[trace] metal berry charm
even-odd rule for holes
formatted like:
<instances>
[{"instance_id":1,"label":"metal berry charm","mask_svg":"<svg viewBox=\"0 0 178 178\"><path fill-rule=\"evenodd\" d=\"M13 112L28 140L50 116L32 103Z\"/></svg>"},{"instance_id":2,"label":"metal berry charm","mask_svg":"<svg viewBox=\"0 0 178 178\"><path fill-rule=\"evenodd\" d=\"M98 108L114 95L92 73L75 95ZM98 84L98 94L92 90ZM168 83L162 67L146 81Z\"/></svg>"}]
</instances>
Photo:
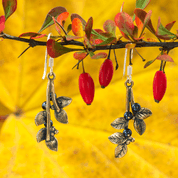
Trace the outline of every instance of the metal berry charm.
<instances>
[{"instance_id":1,"label":"metal berry charm","mask_svg":"<svg viewBox=\"0 0 178 178\"><path fill-rule=\"evenodd\" d=\"M132 80L127 79L125 83L126 89L126 112L125 112L123 117L118 118L111 123L111 126L117 129L124 129L123 132L123 133L118 132L113 134L109 137L109 140L113 143L118 145L115 150L115 156L116 158L120 158L124 156L126 154L127 150L127 145L135 141L135 139L131 137L132 133L132 132L128 127L129 122L130 120L134 120L134 127L137 132L141 135L145 132L146 126L144 119L145 119L153 114L152 113L149 109L141 107L140 104L134 102L133 92L132 88L134 83L133 82ZM131 113L130 109L131 107L132 111Z\"/></svg>"},{"instance_id":2,"label":"metal berry charm","mask_svg":"<svg viewBox=\"0 0 178 178\"><path fill-rule=\"evenodd\" d=\"M46 93L46 100L47 101L43 102L42 107L44 110L45 111L41 111L36 115L35 120L35 124L38 126L44 124L45 127L39 130L36 137L38 143L44 140L45 140L46 144L48 148L54 151L57 151L58 149L58 142L54 135L58 133L58 130L56 130L51 119L50 113L50 109L54 110L56 120L62 123L68 123L68 119L67 114L63 108L64 107L70 104L72 100L71 98L63 96L57 98L57 95L55 94L54 85L55 74L52 72L53 73L48 73L48 83ZM50 104L53 103L53 105Z\"/></svg>"}]
</instances>

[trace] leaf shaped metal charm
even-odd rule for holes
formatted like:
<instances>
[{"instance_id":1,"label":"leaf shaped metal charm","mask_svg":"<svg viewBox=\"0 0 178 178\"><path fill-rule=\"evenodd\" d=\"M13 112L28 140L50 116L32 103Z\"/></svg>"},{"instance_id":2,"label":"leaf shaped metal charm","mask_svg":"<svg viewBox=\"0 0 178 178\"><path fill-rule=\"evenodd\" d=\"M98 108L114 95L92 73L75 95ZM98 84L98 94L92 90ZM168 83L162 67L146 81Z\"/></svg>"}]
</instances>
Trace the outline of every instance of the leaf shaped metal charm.
<instances>
[{"instance_id":1,"label":"leaf shaped metal charm","mask_svg":"<svg viewBox=\"0 0 178 178\"><path fill-rule=\"evenodd\" d=\"M123 133L119 132L118 132L116 133L115 133L108 137L108 138L112 143L117 144L124 144L122 143L126 142L127 139L126 138Z\"/></svg>"},{"instance_id":2,"label":"leaf shaped metal charm","mask_svg":"<svg viewBox=\"0 0 178 178\"><path fill-rule=\"evenodd\" d=\"M134 142L136 140L134 138L130 136L131 137L128 137L126 142L125 142L127 145L131 143L129 142Z\"/></svg>"},{"instance_id":3,"label":"leaf shaped metal charm","mask_svg":"<svg viewBox=\"0 0 178 178\"><path fill-rule=\"evenodd\" d=\"M115 156L116 158L120 158L124 156L127 152L127 145L125 144L120 144L122 145L118 145L115 149Z\"/></svg>"},{"instance_id":4,"label":"leaf shaped metal charm","mask_svg":"<svg viewBox=\"0 0 178 178\"><path fill-rule=\"evenodd\" d=\"M62 96L57 98L56 99L57 103L60 108L62 108L68 106L72 101L72 99L68 97Z\"/></svg>"},{"instance_id":5,"label":"leaf shaped metal charm","mask_svg":"<svg viewBox=\"0 0 178 178\"><path fill-rule=\"evenodd\" d=\"M36 136L37 141L38 143L46 139L46 128L43 128L39 130Z\"/></svg>"},{"instance_id":6,"label":"leaf shaped metal charm","mask_svg":"<svg viewBox=\"0 0 178 178\"><path fill-rule=\"evenodd\" d=\"M68 119L67 114L65 110L61 109L60 112L57 112L55 109L55 116L56 120L62 123L67 124L68 123Z\"/></svg>"},{"instance_id":7,"label":"leaf shaped metal charm","mask_svg":"<svg viewBox=\"0 0 178 178\"><path fill-rule=\"evenodd\" d=\"M51 150L56 151L58 150L58 142L56 138L52 136L51 137L49 141L46 141L46 143L47 147Z\"/></svg>"},{"instance_id":8,"label":"leaf shaped metal charm","mask_svg":"<svg viewBox=\"0 0 178 178\"><path fill-rule=\"evenodd\" d=\"M152 114L151 110L150 110L146 108L143 108L143 107L136 113L135 118L136 119L145 119L150 116L152 115Z\"/></svg>"},{"instance_id":9,"label":"leaf shaped metal charm","mask_svg":"<svg viewBox=\"0 0 178 178\"><path fill-rule=\"evenodd\" d=\"M146 124L145 124L144 120L140 119L135 119L134 122L134 127L137 132L141 135L145 132L146 128Z\"/></svg>"},{"instance_id":10,"label":"leaf shaped metal charm","mask_svg":"<svg viewBox=\"0 0 178 178\"><path fill-rule=\"evenodd\" d=\"M123 117L119 117L121 118L118 118L111 123L111 126L116 129L125 129L123 128L128 127L128 121Z\"/></svg>"},{"instance_id":11,"label":"leaf shaped metal charm","mask_svg":"<svg viewBox=\"0 0 178 178\"><path fill-rule=\"evenodd\" d=\"M46 111L42 111L38 113L35 118L35 122L36 126L38 126L45 123L47 118L47 114Z\"/></svg>"}]
</instances>

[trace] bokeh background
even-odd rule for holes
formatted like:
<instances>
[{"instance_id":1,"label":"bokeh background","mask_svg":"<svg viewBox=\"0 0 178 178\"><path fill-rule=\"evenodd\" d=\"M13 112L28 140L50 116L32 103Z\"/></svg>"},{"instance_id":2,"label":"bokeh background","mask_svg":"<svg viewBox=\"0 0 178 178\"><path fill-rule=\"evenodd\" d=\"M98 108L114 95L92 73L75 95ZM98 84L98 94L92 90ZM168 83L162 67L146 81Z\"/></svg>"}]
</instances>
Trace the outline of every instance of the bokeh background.
<instances>
[{"instance_id":1,"label":"bokeh background","mask_svg":"<svg viewBox=\"0 0 178 178\"><path fill-rule=\"evenodd\" d=\"M34 119L37 113L42 110L41 105L45 99L47 79L42 80L43 69L44 65L45 47L36 47L30 49L18 59L18 55L29 45L24 43L10 40L4 40L0 42L0 114L1 118L0 123L0 177L5 178L21 178L36 177L46 178L50 177L61 178L93 178L97 177L102 178L108 177L112 178L119 177L137 178L146 177L155 178L178 177L178 93L178 70L177 63L178 49L175 49L170 52L170 56L174 59L174 63L167 63L166 67L167 85L167 91L162 101L158 104L154 102L152 91L152 85L155 72L159 69L160 61L156 61L146 69L142 68L145 64L138 55L134 52L133 65L133 75L134 85L133 89L135 100L142 106L152 110L153 115L145 120L147 127L145 132L141 137L134 131L132 121L129 125L133 132L132 136L137 140L128 146L128 151L125 157L118 159L114 158L114 152L116 145L111 143L107 137L118 131L110 126L110 123L118 117L122 117L125 111L125 98L126 90L124 84L126 79L123 74L124 49L116 50L119 65L119 69L115 71L111 84L104 89L101 89L98 79L99 69L105 59L94 60L87 57L84 61L85 69L92 77L95 83L95 97L91 106L87 106L83 101L79 93L78 84L78 78L83 69L71 69L78 62L73 57L72 53L64 55L55 59L54 71L56 75L55 86L57 96L67 96L73 99L72 103L64 109L68 112L69 124L65 125L57 122L51 113L54 125L59 132L56 136L58 140L58 152L51 151L46 147L45 142L36 143L36 134L43 126L35 126ZM18 36L22 33L27 32L35 32L39 31L48 12L53 8L57 6L64 6L70 14L77 13L87 21L91 15L94 20L94 28L99 28L103 29L102 24L109 19L114 20L115 15L118 13L123 2L119 0L96 0L92 1L80 0L63 0L59 1L55 0L18 0L18 4L17 11L7 20L4 32L11 35ZM152 0L145 11L153 10L152 16L153 26L156 28L159 15L163 25L177 19L178 11L177 13L178 1L172 0ZM148 61L154 59L159 53L159 48L146 48L138 50L143 57ZM124 11L128 13L132 16L135 6L135 0L127 0L124 5ZM43 32L47 34L51 32L56 35L55 27L51 26ZM177 22L171 31L175 33L178 28ZM154 37L146 30L146 37ZM4 14L2 6L0 6L0 15ZM112 51L111 58L114 64L114 56ZM70 24L70 17L65 23ZM46 38L41 39L45 42ZM119 29L116 34L119 35Z\"/></svg>"}]
</instances>

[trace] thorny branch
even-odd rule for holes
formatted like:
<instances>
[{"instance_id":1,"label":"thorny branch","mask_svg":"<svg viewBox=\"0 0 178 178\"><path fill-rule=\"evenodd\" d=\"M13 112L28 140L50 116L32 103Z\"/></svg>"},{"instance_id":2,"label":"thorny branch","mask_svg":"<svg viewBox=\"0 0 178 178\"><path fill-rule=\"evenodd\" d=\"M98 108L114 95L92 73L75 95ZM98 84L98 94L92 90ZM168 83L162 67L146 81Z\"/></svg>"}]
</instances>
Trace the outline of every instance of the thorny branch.
<instances>
[{"instance_id":1,"label":"thorny branch","mask_svg":"<svg viewBox=\"0 0 178 178\"><path fill-rule=\"evenodd\" d=\"M170 50L174 48L178 47L178 42L152 42L140 41L138 42L137 42L135 47L139 48L140 47L161 47L165 49L166 50ZM13 36L6 34L2 32L0 35L1 38L13 40L19 41L27 43L32 47L39 46L46 46L46 42L42 41L35 40L33 39L29 39L18 37ZM104 50L115 49L125 48L125 45L132 42L127 42L119 41L115 44L113 44L110 48L110 45L106 46L97 46L95 47L95 51L100 50ZM84 46L82 42L74 41L76 40L72 40L70 41L60 42L61 45L67 45Z\"/></svg>"}]
</instances>

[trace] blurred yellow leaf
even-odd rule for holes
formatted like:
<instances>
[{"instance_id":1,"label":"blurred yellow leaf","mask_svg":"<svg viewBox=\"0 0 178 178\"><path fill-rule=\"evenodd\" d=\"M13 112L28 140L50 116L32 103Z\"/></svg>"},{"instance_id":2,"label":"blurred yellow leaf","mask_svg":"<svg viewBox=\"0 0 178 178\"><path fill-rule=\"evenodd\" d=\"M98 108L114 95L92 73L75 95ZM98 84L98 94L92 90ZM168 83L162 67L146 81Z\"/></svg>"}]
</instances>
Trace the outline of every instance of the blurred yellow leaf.
<instances>
[{"instance_id":1,"label":"blurred yellow leaf","mask_svg":"<svg viewBox=\"0 0 178 178\"><path fill-rule=\"evenodd\" d=\"M17 59L18 55L29 45L18 42L7 40L2 40L0 44L0 115L8 115L8 118L3 122L0 132L0 177L24 178L33 177L88 178L93 178L97 177L106 178L124 177L131 178L139 178L143 177L156 178L178 177L178 173L176 169L178 165L178 113L177 109L178 97L177 91L178 89L178 74L176 56L178 56L178 50L170 51L170 54L176 62L167 64L165 69L168 82L167 90L163 99L159 104L154 102L152 91L152 85L154 74L159 69L160 61L157 61L146 69L143 68L144 64L135 52L133 62L133 73L134 87L133 85L134 98L141 106L151 109L153 115L145 120L147 128L144 134L140 137L134 130L132 120L128 127L132 130L135 142L128 145L128 151L125 157L118 159L114 158L114 149L117 146L109 142L108 137L112 134L119 131L111 127L110 123L118 117L123 117L125 110L125 99L126 89L124 85L125 79L122 78L122 68L124 60L124 49L116 50L120 67L115 73L111 83L105 90L101 89L98 81L99 69L104 60L91 60L89 56L84 60L85 66L85 70L91 75L94 80L96 88L95 98L91 106L86 105L79 94L78 83L78 78L83 69L71 70L76 63L72 53L64 55L55 59L54 66L54 71L56 75L55 84L55 88L57 96L67 96L73 99L72 103L66 108L69 120L69 124L65 125L57 122L54 117L54 112L51 113L55 128L60 131L56 136L58 140L58 152L49 151L44 142L36 143L36 135L41 126L36 126L34 122L36 114L42 110L41 105L45 100L47 80L42 80L44 61L45 47L39 47L31 48L21 57ZM102 28L103 23L108 19L113 19L115 15L119 12L122 2L95 0L95 4L90 1L59 1L41 1L19 0L17 11L8 20L6 24L5 33L18 36L19 34L30 31L38 32L49 10L57 6L64 6L70 14L78 12L86 21L92 13L95 28ZM157 48L148 48L139 50L147 61L152 60L160 53ZM158 10L154 11L154 7L160 3L166 5L167 1L163 1L151 2L147 8L153 11L152 17L154 17ZM127 13L132 14L134 1L128 0L125 5L124 9ZM169 5L169 10L173 15L177 14L177 10L178 2L171 0L175 5L171 8ZM45 35L51 32L57 36L54 25L44 31ZM160 16L165 14L165 11L159 10ZM173 19L167 16L167 18L165 24ZM111 52L111 59L114 63L114 54ZM65 23L70 23L69 18ZM157 23L156 17L153 23ZM3 14L2 9L0 13Z\"/></svg>"}]
</instances>

